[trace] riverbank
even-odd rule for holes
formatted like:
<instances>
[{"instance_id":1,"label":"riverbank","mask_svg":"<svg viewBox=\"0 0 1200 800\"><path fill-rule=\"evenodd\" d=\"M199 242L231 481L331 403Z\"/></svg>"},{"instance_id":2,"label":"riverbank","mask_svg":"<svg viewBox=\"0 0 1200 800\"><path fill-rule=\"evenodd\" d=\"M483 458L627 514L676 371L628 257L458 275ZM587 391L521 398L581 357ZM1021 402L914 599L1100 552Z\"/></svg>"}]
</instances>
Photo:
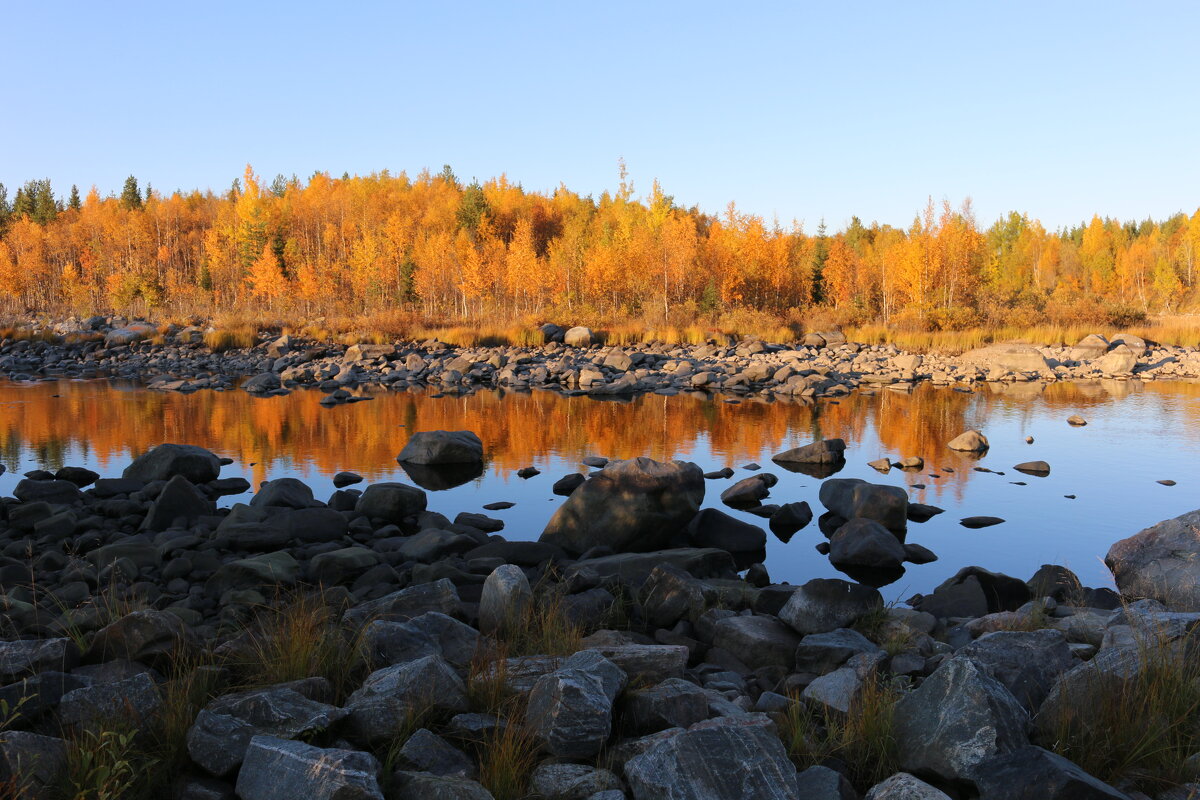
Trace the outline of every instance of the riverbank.
<instances>
[{"instance_id":1,"label":"riverbank","mask_svg":"<svg viewBox=\"0 0 1200 800\"><path fill-rule=\"evenodd\" d=\"M266 396L304 387L326 391L330 406L353 399L351 390L363 386L393 387L430 386L449 394L490 387L545 388L570 393L613 396L694 391L809 399L840 396L855 390L908 390L919 382L966 387L981 382L1043 382L1113 378L1120 380L1192 379L1200 376L1200 347L1159 345L1128 333L1108 338L1092 333L1071 346L1038 347L1017 343L995 344L954 355L905 352L893 345L855 343L836 331L809 334L799 341L778 344L756 340L701 344L602 345L595 330L547 325L536 332L541 345L459 347L434 339L407 342L338 344L288 335L251 334L240 342L217 331L95 318L80 327L58 327L42 334L0 339L0 376L13 380L106 377L138 380L157 391L239 388Z\"/></svg>"},{"instance_id":2,"label":"riverbank","mask_svg":"<svg viewBox=\"0 0 1200 800\"><path fill-rule=\"evenodd\" d=\"M0 582L6 614L0 652L0 777L23 798L51 797L65 783L74 793L105 789L117 796L270 800L310 795L379 798L772 798L1007 797L1015 785L1053 799L1084 786L1094 797L1147 798L1194 779L1200 740L1185 706L1198 699L1195 651L1200 612L1195 571L1194 513L1114 545L1107 559L1126 595L1083 587L1066 567L1044 566L1026 580L971 566L906 606L888 606L871 586L837 579L774 584L761 560L762 531L699 507L707 481L694 465L637 459L602 465L574 487L537 542L505 540L502 521L475 512L448 517L428 511L425 491L395 482L358 487L359 477L345 473L327 501L291 477L264 483L249 503L221 510L214 499L246 490L245 480L220 478L222 460L201 448L163 444L109 478L73 467L28 475L0 505ZM821 528L836 550L850 539L900 538L928 512L885 487L833 479L823 485ZM481 459L479 440L470 433L413 435L397 459L435 471ZM770 520L776 537L807 527L813 513L783 505ZM836 443L820 442L786 456L814 463L838 457ZM1153 579L1169 561L1178 586L1164 587ZM1134 740L1155 745L1130 761ZM984 745L974 735L984 726L998 733Z\"/></svg>"}]
</instances>

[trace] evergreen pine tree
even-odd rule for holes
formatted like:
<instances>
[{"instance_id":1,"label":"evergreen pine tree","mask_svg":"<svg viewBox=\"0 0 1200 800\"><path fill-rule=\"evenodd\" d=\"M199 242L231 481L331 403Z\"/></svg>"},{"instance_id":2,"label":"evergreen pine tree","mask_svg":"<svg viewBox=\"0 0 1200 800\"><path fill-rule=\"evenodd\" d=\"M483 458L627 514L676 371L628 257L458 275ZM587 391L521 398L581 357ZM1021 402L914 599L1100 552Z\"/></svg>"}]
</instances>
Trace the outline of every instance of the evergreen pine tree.
<instances>
[{"instance_id":1,"label":"evergreen pine tree","mask_svg":"<svg viewBox=\"0 0 1200 800\"><path fill-rule=\"evenodd\" d=\"M814 304L824 303L826 294L823 275L825 263L828 259L829 249L825 222L822 218L818 227L816 241L812 257L812 300Z\"/></svg>"},{"instance_id":2,"label":"evergreen pine tree","mask_svg":"<svg viewBox=\"0 0 1200 800\"><path fill-rule=\"evenodd\" d=\"M68 202L68 208L75 210L80 210L81 206L81 200L79 191L76 185L72 185Z\"/></svg>"},{"instance_id":3,"label":"evergreen pine tree","mask_svg":"<svg viewBox=\"0 0 1200 800\"><path fill-rule=\"evenodd\" d=\"M126 180L120 198L121 207L127 210L137 210L141 208L143 204L141 193L138 184L137 179L131 174Z\"/></svg>"},{"instance_id":4,"label":"evergreen pine tree","mask_svg":"<svg viewBox=\"0 0 1200 800\"><path fill-rule=\"evenodd\" d=\"M59 207L54 198L49 178L34 182L32 219L39 224L45 224L53 220L59 212Z\"/></svg>"},{"instance_id":5,"label":"evergreen pine tree","mask_svg":"<svg viewBox=\"0 0 1200 800\"><path fill-rule=\"evenodd\" d=\"M7 189L3 183L0 183L0 233L5 228L12 214L12 208L8 200L7 193Z\"/></svg>"}]
</instances>

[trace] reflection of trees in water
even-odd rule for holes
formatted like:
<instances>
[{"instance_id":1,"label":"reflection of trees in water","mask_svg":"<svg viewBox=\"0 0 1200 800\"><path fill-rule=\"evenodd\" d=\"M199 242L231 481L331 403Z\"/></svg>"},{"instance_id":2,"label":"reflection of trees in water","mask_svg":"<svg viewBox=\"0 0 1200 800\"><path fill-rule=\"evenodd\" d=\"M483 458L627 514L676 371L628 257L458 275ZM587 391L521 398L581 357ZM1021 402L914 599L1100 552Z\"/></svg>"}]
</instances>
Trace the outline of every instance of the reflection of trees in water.
<instances>
[{"instance_id":1,"label":"reflection of trees in water","mask_svg":"<svg viewBox=\"0 0 1200 800\"><path fill-rule=\"evenodd\" d=\"M319 406L319 392L297 391L285 397L258 399L242 392L200 392L190 395L121 390L103 382L71 382L0 386L0 454L13 466L22 451L51 469L88 452L107 475L123 467L131 455L164 441L196 443L247 464L255 461L251 479L262 480L271 465L282 461L328 475L350 467L373 479L395 471L394 458L413 430L470 429L484 440L491 469L501 472L516 470L547 454L574 461L592 453L617 458L647 455L660 460L684 455L706 440L716 460L734 465L819 438L841 437L856 448L878 436L881 453L860 452L865 461L878 455L924 457L928 469L907 474L907 483L926 483L934 497L952 488L957 495L972 476L973 459L946 449L944 444L966 428L980 426L997 413L1023 421L1047 405L1068 415L1137 391L1157 401L1154 411L1165 426L1182 414L1194 414L1200 404L1186 401L1200 397L1200 383L1140 384L1100 381L1087 384L991 384L972 395L923 385L911 392L880 391L874 397L855 393L833 402L744 398L738 403L688 394L672 397L649 395L626 402L604 402L585 397L566 398L554 392L488 392L431 399L423 391L374 393L374 400L332 408ZM947 465L957 470L934 480L927 474Z\"/></svg>"}]
</instances>

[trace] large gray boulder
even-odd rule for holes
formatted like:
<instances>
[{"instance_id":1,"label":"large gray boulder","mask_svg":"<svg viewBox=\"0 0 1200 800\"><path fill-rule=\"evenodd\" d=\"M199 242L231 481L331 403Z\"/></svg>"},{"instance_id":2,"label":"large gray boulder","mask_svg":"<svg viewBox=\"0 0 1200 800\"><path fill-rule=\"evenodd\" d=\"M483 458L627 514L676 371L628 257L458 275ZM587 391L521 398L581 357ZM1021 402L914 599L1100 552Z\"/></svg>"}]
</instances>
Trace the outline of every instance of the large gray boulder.
<instances>
[{"instance_id":1,"label":"large gray boulder","mask_svg":"<svg viewBox=\"0 0 1200 800\"><path fill-rule=\"evenodd\" d=\"M1096 359L1103 355L1108 351L1110 344L1106 338L1098 334L1089 334L1081 339L1069 350L1067 358L1072 361L1082 361Z\"/></svg>"},{"instance_id":2,"label":"large gray boulder","mask_svg":"<svg viewBox=\"0 0 1200 800\"><path fill-rule=\"evenodd\" d=\"M973 781L979 764L996 755L1013 751L1028 744L1029 715L1006 688L968 658L957 656L939 666L917 689L901 698L896 706L894 728L900 767L906 771L918 774L934 775L944 781Z\"/></svg>"},{"instance_id":3,"label":"large gray boulder","mask_svg":"<svg viewBox=\"0 0 1200 800\"><path fill-rule=\"evenodd\" d=\"M530 732L551 755L568 759L588 759L598 754L611 734L613 703L628 681L625 671L597 652L584 650L566 659L558 669L538 679L530 692L525 724Z\"/></svg>"},{"instance_id":4,"label":"large gray boulder","mask_svg":"<svg viewBox=\"0 0 1200 800\"><path fill-rule=\"evenodd\" d=\"M192 761L216 777L227 777L233 774L242 763L252 739L259 735L269 735L283 739L295 739L323 731L347 715L344 710L311 699L296 689L303 687L285 684L277 686L218 697L200 711L187 734L187 750Z\"/></svg>"},{"instance_id":5,"label":"large gray boulder","mask_svg":"<svg viewBox=\"0 0 1200 800\"><path fill-rule=\"evenodd\" d=\"M136 458L122 473L123 478L137 480L147 483L157 480L168 480L178 474L194 484L206 483L218 478L221 466L220 459L210 451L194 445L170 444L162 444L154 447Z\"/></svg>"},{"instance_id":6,"label":"large gray boulder","mask_svg":"<svg viewBox=\"0 0 1200 800\"><path fill-rule=\"evenodd\" d=\"M1148 348L1148 344L1146 340L1132 333L1119 333L1111 338L1111 345L1114 347L1120 345L1127 347L1135 356L1139 357L1145 354Z\"/></svg>"},{"instance_id":7,"label":"large gray boulder","mask_svg":"<svg viewBox=\"0 0 1200 800\"><path fill-rule=\"evenodd\" d=\"M1105 562L1113 574L1121 594L1128 599L1152 598L1172 608L1185 611L1200 611L1200 509L1163 521L1128 538L1118 541L1109 549Z\"/></svg>"},{"instance_id":8,"label":"large gray boulder","mask_svg":"<svg viewBox=\"0 0 1200 800\"><path fill-rule=\"evenodd\" d=\"M439 655L429 655L415 660L383 668L370 674L359 689L352 693L345 705L348 715L346 723L350 733L358 741L375 742L387 739L401 731L410 715L429 711L459 713L467 711L466 687L462 679L451 665Z\"/></svg>"},{"instance_id":9,"label":"large gray boulder","mask_svg":"<svg viewBox=\"0 0 1200 800\"><path fill-rule=\"evenodd\" d=\"M624 797L623 786L619 778L609 770L581 764L559 763L543 763L536 768L532 774L529 787L533 796L545 800L588 800L600 793L616 790L620 796Z\"/></svg>"},{"instance_id":10,"label":"large gray boulder","mask_svg":"<svg viewBox=\"0 0 1200 800\"><path fill-rule=\"evenodd\" d=\"M65 694L60 700L57 712L59 721L64 728L78 733L86 731L98 732L114 725L130 725L137 728L149 727L155 724L162 705L160 690L148 672L142 672L125 679L110 683L100 683L76 689Z\"/></svg>"},{"instance_id":11,"label":"large gray boulder","mask_svg":"<svg viewBox=\"0 0 1200 800\"><path fill-rule=\"evenodd\" d=\"M264 735L254 737L246 751L245 761L238 775L236 794L242 800L356 800L383 800L384 796L378 782L380 766L375 757L366 752L316 747L303 743Z\"/></svg>"},{"instance_id":12,"label":"large gray boulder","mask_svg":"<svg viewBox=\"0 0 1200 800\"><path fill-rule=\"evenodd\" d=\"M512 564L505 564L495 569L484 582L479 604L479 627L481 632L489 634L507 630L522 623L524 613L532 601L532 592L526 575L520 567Z\"/></svg>"},{"instance_id":13,"label":"large gray boulder","mask_svg":"<svg viewBox=\"0 0 1200 800\"><path fill-rule=\"evenodd\" d=\"M50 670L68 672L78 664L80 654L78 646L68 637L49 639L31 639L8 641L0 641L0 684L6 684L18 679L43 671Z\"/></svg>"},{"instance_id":14,"label":"large gray boulder","mask_svg":"<svg viewBox=\"0 0 1200 800\"><path fill-rule=\"evenodd\" d=\"M427 465L474 463L483 461L483 446L479 436L470 431L438 431L415 432L397 457L397 462Z\"/></svg>"},{"instance_id":15,"label":"large gray boulder","mask_svg":"<svg viewBox=\"0 0 1200 800\"><path fill-rule=\"evenodd\" d=\"M959 650L959 654L970 658L989 675L1005 686L1030 714L1035 713L1061 674L1075 666L1077 662L1064 635L1057 630L1043 629L1034 631L1000 631L987 634Z\"/></svg>"},{"instance_id":16,"label":"large gray boulder","mask_svg":"<svg viewBox=\"0 0 1200 800\"><path fill-rule=\"evenodd\" d=\"M1081 767L1065 758L1042 748L1030 745L998 756L981 763L976 769L975 781L980 793L980 800L1130 800L1128 795L1106 784L1084 771Z\"/></svg>"},{"instance_id":17,"label":"large gray boulder","mask_svg":"<svg viewBox=\"0 0 1200 800\"><path fill-rule=\"evenodd\" d=\"M67 743L62 739L24 731L0 731L0 787L13 787L13 794L4 796L22 800L55 800L60 797L59 790L68 776Z\"/></svg>"},{"instance_id":18,"label":"large gray boulder","mask_svg":"<svg viewBox=\"0 0 1200 800\"><path fill-rule=\"evenodd\" d=\"M170 612L149 609L131 612L96 632L91 640L86 657L90 663L115 659L151 662L155 659L171 656L188 641L189 633L179 617Z\"/></svg>"},{"instance_id":19,"label":"large gray boulder","mask_svg":"<svg viewBox=\"0 0 1200 800\"><path fill-rule=\"evenodd\" d=\"M801 800L795 767L790 761L780 739L763 722L756 719L741 721L735 717L698 723L687 730L661 739L625 763L625 773L635 800Z\"/></svg>"},{"instance_id":20,"label":"large gray boulder","mask_svg":"<svg viewBox=\"0 0 1200 800\"><path fill-rule=\"evenodd\" d=\"M442 578L431 583L419 584L396 591L376 600L358 604L343 614L342 622L353 628L359 628L369 621L380 620L402 622L413 619L429 612L437 612L450 616L459 616L462 612L461 603L456 587L448 578Z\"/></svg>"},{"instance_id":21,"label":"large gray boulder","mask_svg":"<svg viewBox=\"0 0 1200 800\"><path fill-rule=\"evenodd\" d=\"M1137 363L1137 357L1125 344L1118 344L1106 354L1095 361L1092 367L1107 375L1120 374L1132 372Z\"/></svg>"},{"instance_id":22,"label":"large gray boulder","mask_svg":"<svg viewBox=\"0 0 1200 800\"><path fill-rule=\"evenodd\" d=\"M621 706L621 716L627 733L647 734L675 727L685 728L709 717L709 698L704 689L689 681L678 678L671 678L647 688L631 689L625 692Z\"/></svg>"},{"instance_id":23,"label":"large gray boulder","mask_svg":"<svg viewBox=\"0 0 1200 800\"><path fill-rule=\"evenodd\" d=\"M964 353L961 357L962 362L986 368L1017 372L1033 372L1045 377L1053 377L1054 373L1046 359L1037 348L1027 344L1013 343L1004 343L976 349Z\"/></svg>"},{"instance_id":24,"label":"large gray boulder","mask_svg":"<svg viewBox=\"0 0 1200 800\"><path fill-rule=\"evenodd\" d=\"M743 663L752 668L778 666L790 670L795 660L795 652L801 638L790 628L775 617L767 616L745 616L737 615L719 620L715 627L713 644L736 655Z\"/></svg>"},{"instance_id":25,"label":"large gray boulder","mask_svg":"<svg viewBox=\"0 0 1200 800\"><path fill-rule=\"evenodd\" d=\"M828 632L848 627L858 618L883 606L882 596L877 589L839 579L816 578L809 581L798 588L780 610L779 617L800 634L805 635Z\"/></svg>"},{"instance_id":26,"label":"large gray boulder","mask_svg":"<svg viewBox=\"0 0 1200 800\"><path fill-rule=\"evenodd\" d=\"M443 613L430 611L405 622L376 620L367 625L362 634L362 644L369 666L376 668L412 661L430 655L439 655L461 674L465 674L479 646L480 633L472 627Z\"/></svg>"},{"instance_id":27,"label":"large gray boulder","mask_svg":"<svg viewBox=\"0 0 1200 800\"><path fill-rule=\"evenodd\" d=\"M562 340L567 346L582 347L589 347L594 343L595 337L593 331L589 328L581 326L576 326L567 330L563 336Z\"/></svg>"},{"instance_id":28,"label":"large gray boulder","mask_svg":"<svg viewBox=\"0 0 1200 800\"><path fill-rule=\"evenodd\" d=\"M702 470L694 463L678 461L666 463L641 457L612 463L591 475L557 510L542 533L539 541L555 544L572 555L578 555L595 546L607 546L616 551L648 551L663 548L697 514L704 497L705 488Z\"/></svg>"},{"instance_id":29,"label":"large gray boulder","mask_svg":"<svg viewBox=\"0 0 1200 800\"><path fill-rule=\"evenodd\" d=\"M819 491L819 500L830 511L846 520L861 518L876 521L892 532L902 532L906 530L908 501L906 492L901 487L873 484L857 478L844 478L824 480Z\"/></svg>"}]
</instances>

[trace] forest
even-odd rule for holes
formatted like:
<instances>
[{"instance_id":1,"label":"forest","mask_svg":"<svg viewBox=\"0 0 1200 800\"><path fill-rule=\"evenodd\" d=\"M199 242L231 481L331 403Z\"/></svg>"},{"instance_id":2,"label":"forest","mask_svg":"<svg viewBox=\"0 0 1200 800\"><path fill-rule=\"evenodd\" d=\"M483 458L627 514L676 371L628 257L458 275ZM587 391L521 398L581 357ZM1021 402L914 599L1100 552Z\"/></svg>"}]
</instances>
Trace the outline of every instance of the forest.
<instances>
[{"instance_id":1,"label":"forest","mask_svg":"<svg viewBox=\"0 0 1200 800\"><path fill-rule=\"evenodd\" d=\"M265 185L249 166L227 192L160 192L130 177L119 195L56 193L48 180L30 180L11 197L0 184L0 313L266 314L295 320L330 314L359 315L388 309L442 321L565 319L573 322L638 321L648 324L688 324L698 319L729 328L746 319L798 326L815 320L838 325L884 324L899 329L932 331L1037 324L1135 324L1153 316L1193 311L1198 304L1196 264L1200 241L1200 210L1159 221L1123 221L1097 216L1073 228L1051 231L1029 216L1015 211L983 228L969 203L926 202L906 229L852 219L842 230L783 223L739 211L733 203L718 216L682 206L655 182L647 196L637 197L622 163L618 189L594 199L561 186L550 194L528 191L504 177L465 183L451 171L332 177L319 171L306 180L279 176Z\"/></svg>"}]
</instances>

